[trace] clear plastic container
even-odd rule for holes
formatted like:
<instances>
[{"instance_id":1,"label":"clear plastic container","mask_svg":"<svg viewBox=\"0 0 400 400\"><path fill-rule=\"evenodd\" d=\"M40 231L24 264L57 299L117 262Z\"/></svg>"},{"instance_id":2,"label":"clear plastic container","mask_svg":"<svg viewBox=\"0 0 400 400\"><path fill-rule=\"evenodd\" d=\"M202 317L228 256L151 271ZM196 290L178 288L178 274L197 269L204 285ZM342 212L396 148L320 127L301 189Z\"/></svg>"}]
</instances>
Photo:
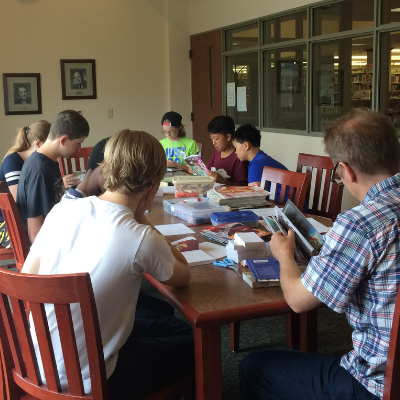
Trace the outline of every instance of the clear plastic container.
<instances>
[{"instance_id":1,"label":"clear plastic container","mask_svg":"<svg viewBox=\"0 0 400 400\"><path fill-rule=\"evenodd\" d=\"M224 206L217 206L208 201L202 201L200 202L182 202L175 204L174 209L175 215L180 218L191 224L205 224L210 223L210 215L214 212L220 212L229 211L228 207Z\"/></svg>"},{"instance_id":2,"label":"clear plastic container","mask_svg":"<svg viewBox=\"0 0 400 400\"><path fill-rule=\"evenodd\" d=\"M259 219L258 215L253 212L249 210L244 210L242 211L220 212L213 213L210 217L212 225L219 225L227 223L232 223L237 222L254 227L258 226Z\"/></svg>"},{"instance_id":3,"label":"clear plastic container","mask_svg":"<svg viewBox=\"0 0 400 400\"><path fill-rule=\"evenodd\" d=\"M186 199L188 198L171 199L167 199L163 200L163 205L164 211L174 216L176 216L175 207L177 204L183 202L183 201L198 202L202 201L203 202L210 202L208 198L202 197L196 197L198 198L194 198Z\"/></svg>"}]
</instances>

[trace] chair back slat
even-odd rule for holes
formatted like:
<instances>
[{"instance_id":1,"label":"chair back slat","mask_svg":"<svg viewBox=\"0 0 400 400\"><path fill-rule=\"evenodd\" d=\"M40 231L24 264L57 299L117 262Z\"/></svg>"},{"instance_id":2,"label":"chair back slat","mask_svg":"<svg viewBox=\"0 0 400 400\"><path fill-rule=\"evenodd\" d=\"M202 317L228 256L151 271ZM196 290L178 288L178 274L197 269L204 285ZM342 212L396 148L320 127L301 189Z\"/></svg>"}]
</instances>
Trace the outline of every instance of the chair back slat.
<instances>
[{"instance_id":1,"label":"chair back slat","mask_svg":"<svg viewBox=\"0 0 400 400\"><path fill-rule=\"evenodd\" d=\"M79 396L83 396L84 392L82 378L80 372L79 358L76 345L76 341L71 313L69 305L54 304L54 308L57 319L57 321L64 360L65 369L68 381L69 391L72 395Z\"/></svg>"},{"instance_id":2,"label":"chair back slat","mask_svg":"<svg viewBox=\"0 0 400 400\"><path fill-rule=\"evenodd\" d=\"M44 373L49 390L56 392L61 392L61 387L58 372L55 359L53 347L47 321L45 309L45 305L31 302L30 305L30 309L35 328L36 333L43 366Z\"/></svg>"},{"instance_id":3,"label":"chair back slat","mask_svg":"<svg viewBox=\"0 0 400 400\"><path fill-rule=\"evenodd\" d=\"M399 289L397 296L393 319L387 358L384 385L384 392L382 400L396 400L400 399L400 380L398 376L400 369L400 291Z\"/></svg>"},{"instance_id":4,"label":"chair back slat","mask_svg":"<svg viewBox=\"0 0 400 400\"><path fill-rule=\"evenodd\" d=\"M26 376L22 375L23 378L28 378L34 385L41 386L42 382L34 348L31 335L30 334L29 325L25 309L25 305L23 301L12 297L10 299L12 310L14 323L16 328L19 344L23 357L26 370Z\"/></svg>"},{"instance_id":5,"label":"chair back slat","mask_svg":"<svg viewBox=\"0 0 400 400\"><path fill-rule=\"evenodd\" d=\"M264 189L266 189L269 182L272 184L281 184L281 187L279 199L277 197L277 192L275 189L275 196L273 200L278 204L285 205L287 192L289 196L288 198L293 202L295 206L301 210L303 210L305 200L311 179L311 175L307 173L301 173L278 169L266 166L264 167L260 186Z\"/></svg>"},{"instance_id":6,"label":"chair back slat","mask_svg":"<svg viewBox=\"0 0 400 400\"><path fill-rule=\"evenodd\" d=\"M86 170L87 165L89 157L93 147L86 147L81 149L68 158L59 157L58 161L60 170L62 176L70 174L77 171ZM75 167L71 164L74 159ZM83 166L82 168L81 161L83 161Z\"/></svg>"},{"instance_id":7,"label":"chair back slat","mask_svg":"<svg viewBox=\"0 0 400 400\"><path fill-rule=\"evenodd\" d=\"M10 351L12 355L16 371L22 376L27 376L26 368L24 363L20 346L18 342L18 338L16 328L12 317L12 313L11 309L8 296L2 293L0 300L0 309L2 317L1 319L4 321L1 325L5 326L4 327L4 331L7 335L8 345Z\"/></svg>"},{"instance_id":8,"label":"chair back slat","mask_svg":"<svg viewBox=\"0 0 400 400\"><path fill-rule=\"evenodd\" d=\"M299 153L297 168L297 172L302 172L304 166L306 168L307 172L312 174L315 169L316 173L315 181L313 189L311 186L306 198L310 214L316 215L329 218L335 221L336 217L341 211L341 207L343 192L343 186L339 186L330 182L331 176L333 172L334 166L330 158L325 156L320 156L302 153ZM325 173L325 177L323 177L323 173ZM311 203L311 196L312 198L312 206Z\"/></svg>"},{"instance_id":9,"label":"chair back slat","mask_svg":"<svg viewBox=\"0 0 400 400\"><path fill-rule=\"evenodd\" d=\"M24 393L39 399L108 399L108 388L100 330L95 302L89 274L79 274L44 276L23 274L0 269L0 290L1 298L0 329L5 326L4 332L0 332L1 353L4 359L3 372L10 392L23 389ZM72 304L81 308L82 320L84 328L92 391L90 395L84 393L76 340L70 306ZM68 390L64 392L60 386L46 312L53 304L68 383ZM38 340L38 345L46 379L46 385L42 385L40 373L36 383L34 378L37 370L35 366L36 355L24 307L24 302L30 302L32 318ZM11 299L12 313L8 300Z\"/></svg>"},{"instance_id":10,"label":"chair back slat","mask_svg":"<svg viewBox=\"0 0 400 400\"><path fill-rule=\"evenodd\" d=\"M25 229L16 204L13 197L9 192L4 182L0 182L0 209L2 213L10 239L10 241L15 260L15 264L20 272L30 249L28 240Z\"/></svg>"}]
</instances>

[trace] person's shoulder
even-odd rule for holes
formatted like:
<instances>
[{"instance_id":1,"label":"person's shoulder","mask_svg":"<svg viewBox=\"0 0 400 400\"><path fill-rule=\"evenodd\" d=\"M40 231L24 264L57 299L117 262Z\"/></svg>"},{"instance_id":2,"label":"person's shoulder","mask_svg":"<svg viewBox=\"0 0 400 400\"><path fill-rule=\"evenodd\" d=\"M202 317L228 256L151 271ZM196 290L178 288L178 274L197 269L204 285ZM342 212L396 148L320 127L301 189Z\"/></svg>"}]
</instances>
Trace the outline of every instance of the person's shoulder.
<instances>
[{"instance_id":1,"label":"person's shoulder","mask_svg":"<svg viewBox=\"0 0 400 400\"><path fill-rule=\"evenodd\" d=\"M22 167L24 163L24 161L21 157L17 152L12 152L14 153L11 153L5 157L2 164L2 169L4 165L5 166L12 165L14 166L18 166L17 165Z\"/></svg>"}]
</instances>

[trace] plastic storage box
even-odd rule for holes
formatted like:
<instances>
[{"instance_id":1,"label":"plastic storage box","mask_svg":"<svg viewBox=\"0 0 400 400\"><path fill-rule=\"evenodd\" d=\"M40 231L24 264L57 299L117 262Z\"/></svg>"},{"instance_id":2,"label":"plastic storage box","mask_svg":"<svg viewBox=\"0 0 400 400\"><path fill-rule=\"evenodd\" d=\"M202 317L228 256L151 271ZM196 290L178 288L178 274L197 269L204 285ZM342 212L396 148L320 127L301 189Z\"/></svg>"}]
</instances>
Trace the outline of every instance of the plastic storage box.
<instances>
[{"instance_id":1,"label":"plastic storage box","mask_svg":"<svg viewBox=\"0 0 400 400\"><path fill-rule=\"evenodd\" d=\"M198 197L196 198L189 198L191 199L183 198L167 199L163 200L163 205L164 211L174 216L176 216L175 207L178 203L180 203L184 201L193 202L201 202L199 201L206 202L210 202L208 198L202 197Z\"/></svg>"},{"instance_id":2,"label":"plastic storage box","mask_svg":"<svg viewBox=\"0 0 400 400\"><path fill-rule=\"evenodd\" d=\"M257 227L259 219L258 215L253 212L249 210L242 210L244 211L221 212L216 212L211 214L211 219L212 225L219 225L227 223L231 223L238 222L250 226Z\"/></svg>"},{"instance_id":3,"label":"plastic storage box","mask_svg":"<svg viewBox=\"0 0 400 400\"><path fill-rule=\"evenodd\" d=\"M202 201L200 202L182 202L175 204L174 208L176 216L182 219L191 224L203 224L210 223L210 215L214 212L221 212L228 211L228 207L224 206L217 206L208 201Z\"/></svg>"},{"instance_id":4,"label":"plastic storage box","mask_svg":"<svg viewBox=\"0 0 400 400\"><path fill-rule=\"evenodd\" d=\"M175 198L190 197L200 197L206 194L206 192L214 186L214 181L212 177L194 176L174 176L173 181L175 189Z\"/></svg>"}]
</instances>

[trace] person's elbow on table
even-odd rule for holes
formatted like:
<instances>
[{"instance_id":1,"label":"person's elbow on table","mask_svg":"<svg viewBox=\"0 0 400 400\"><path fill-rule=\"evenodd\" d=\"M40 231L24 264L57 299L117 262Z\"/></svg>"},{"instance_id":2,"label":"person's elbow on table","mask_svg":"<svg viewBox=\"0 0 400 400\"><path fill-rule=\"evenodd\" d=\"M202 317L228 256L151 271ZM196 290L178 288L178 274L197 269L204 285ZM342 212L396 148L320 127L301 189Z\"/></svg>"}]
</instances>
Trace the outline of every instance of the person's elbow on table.
<instances>
[{"instance_id":1,"label":"person's elbow on table","mask_svg":"<svg viewBox=\"0 0 400 400\"><path fill-rule=\"evenodd\" d=\"M167 281L163 281L162 283L169 286L176 288L182 287L188 285L191 279L191 275L190 268L186 262L183 262L176 259L174 267L173 274Z\"/></svg>"}]
</instances>

